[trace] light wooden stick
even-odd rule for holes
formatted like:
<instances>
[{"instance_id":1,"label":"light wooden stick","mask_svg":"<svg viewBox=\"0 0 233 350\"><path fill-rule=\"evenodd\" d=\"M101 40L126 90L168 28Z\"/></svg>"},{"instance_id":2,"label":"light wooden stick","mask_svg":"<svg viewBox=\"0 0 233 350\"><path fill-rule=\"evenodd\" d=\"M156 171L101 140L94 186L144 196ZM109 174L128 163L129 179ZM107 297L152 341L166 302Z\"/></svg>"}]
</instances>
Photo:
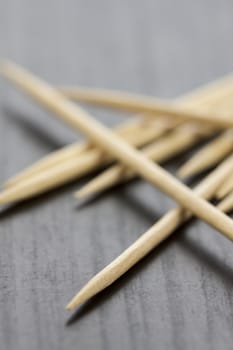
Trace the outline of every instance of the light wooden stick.
<instances>
[{"instance_id":1,"label":"light wooden stick","mask_svg":"<svg viewBox=\"0 0 233 350\"><path fill-rule=\"evenodd\" d=\"M232 192L227 195L229 196L226 196L218 206L219 209L225 212L231 212L233 209L233 190Z\"/></svg>"},{"instance_id":2,"label":"light wooden stick","mask_svg":"<svg viewBox=\"0 0 233 350\"><path fill-rule=\"evenodd\" d=\"M193 92L186 94L180 98L176 99L176 101L190 107L207 106L211 111L211 108L217 108L224 105L229 98L229 96L233 89L233 79L231 75L230 77L225 77L216 81L194 90ZM64 160L67 160L74 156L74 157L83 152L90 147L90 142L84 142L65 147L65 148L53 153L37 162L33 165L12 178L5 183L3 187L7 188L34 175L55 165ZM163 116L157 120L155 125L157 129L153 128L152 137L154 141L168 131L167 130L173 126L178 125L176 121L166 120ZM116 131L134 131L143 126L143 128L150 126L150 123L138 120L134 120L119 126ZM193 131L199 130L197 131L204 135L208 135L212 131L210 130L204 129L198 125L195 125ZM142 144L136 144L138 147L153 140L147 138L142 140ZM144 133L140 133L140 139ZM183 129L181 125L181 130Z\"/></svg>"},{"instance_id":3,"label":"light wooden stick","mask_svg":"<svg viewBox=\"0 0 233 350\"><path fill-rule=\"evenodd\" d=\"M184 126L182 131L181 128L179 128L161 139L144 148L143 149L143 153L149 158L158 163L163 162L185 150L192 146L198 140L200 140L200 135L196 133L192 130L188 131L188 126ZM75 193L75 197L78 198L84 197L94 193L105 191L110 188L116 185L133 179L137 175L131 170L126 168L122 165L114 165L108 169L103 172L92 180Z\"/></svg>"},{"instance_id":4,"label":"light wooden stick","mask_svg":"<svg viewBox=\"0 0 233 350\"><path fill-rule=\"evenodd\" d=\"M159 188L165 193L196 215L205 221L231 239L233 239L233 221L209 203L196 195L187 187L181 183L165 170L147 158L140 152L129 145L116 135L93 118L81 108L75 105L68 100L60 93L46 83L23 69L12 63L6 62L2 64L2 74L12 82L19 86L32 97L37 101L52 111L64 121L73 127L80 130L89 137L95 143L108 153L112 155L139 174L148 181Z\"/></svg>"},{"instance_id":5,"label":"light wooden stick","mask_svg":"<svg viewBox=\"0 0 233 350\"><path fill-rule=\"evenodd\" d=\"M221 100L232 96L232 91L233 75L231 74L214 81L207 84L203 87L199 87L195 89L191 92L184 95L182 99L182 105L183 103L183 99L188 102L191 106L196 103L197 99L201 106L203 104L205 105L211 103L215 100L218 104ZM59 90L66 96L76 101L81 102L85 102L90 104L104 107L108 107L110 103L109 98L111 95L111 91L104 89L100 89L80 87L60 87ZM125 95L123 97L123 102L127 98ZM120 92L120 95L124 94L123 92ZM119 98L119 92L118 94L118 100ZM118 102L121 103L122 101Z\"/></svg>"},{"instance_id":6,"label":"light wooden stick","mask_svg":"<svg viewBox=\"0 0 233 350\"><path fill-rule=\"evenodd\" d=\"M75 157L76 159L81 155L87 151L91 144L85 143L80 143L76 142L78 143L71 144L62 148L62 153L60 150L52 152L41 159L29 167L20 172L9 179L3 184L3 188L8 188L13 186L32 177L33 175L37 175L41 172L47 170L52 167L58 165L56 164L62 163L71 158Z\"/></svg>"},{"instance_id":7,"label":"light wooden stick","mask_svg":"<svg viewBox=\"0 0 233 350\"><path fill-rule=\"evenodd\" d=\"M111 162L112 158L103 153L102 151L97 148L89 148L85 153L81 154L77 157L74 156L56 164L49 168L31 175L31 176L24 178L10 186L7 186L0 194L0 204L3 205L9 204L30 198L62 185L66 183L79 178ZM139 145L139 141L143 141L143 135L146 136L151 129L143 129L139 138L136 132L133 139L132 134L130 140L128 136L128 142Z\"/></svg>"},{"instance_id":8,"label":"light wooden stick","mask_svg":"<svg viewBox=\"0 0 233 350\"><path fill-rule=\"evenodd\" d=\"M224 128L233 127L233 122L232 113L219 113L209 112L203 109L200 112L199 109L192 110L189 108L185 108L176 103L169 103L152 97L148 97L124 92L93 89L93 93L90 92L91 98L88 98L87 90L83 93L78 89L70 90L68 88L61 91L73 99L76 95L81 100L87 102L92 102L92 104L101 104L113 108L121 109L125 111L148 113L148 117L154 118L158 116L168 116L176 118L186 121L189 120L203 122L208 125Z\"/></svg>"},{"instance_id":9,"label":"light wooden stick","mask_svg":"<svg viewBox=\"0 0 233 350\"><path fill-rule=\"evenodd\" d=\"M198 174L216 165L228 155L232 152L233 148L233 131L229 130L213 140L206 145L182 166L179 168L178 173L179 177L184 178L190 177Z\"/></svg>"},{"instance_id":10,"label":"light wooden stick","mask_svg":"<svg viewBox=\"0 0 233 350\"><path fill-rule=\"evenodd\" d=\"M65 147L60 150L53 152L49 155L43 158L30 167L24 170L4 183L3 187L8 188L19 183L20 182L30 178L34 175L37 175L45 170L51 169L55 166L62 163L75 158L81 155L83 155L88 151L96 147L88 141L80 142ZM168 123L162 123L146 122L140 120L133 124L132 121L124 124L115 128L114 131L132 145L136 147L140 147L158 138L164 134L168 129ZM97 169L96 168L96 161L93 165L93 170ZM101 164L97 165L100 166Z\"/></svg>"},{"instance_id":11,"label":"light wooden stick","mask_svg":"<svg viewBox=\"0 0 233 350\"><path fill-rule=\"evenodd\" d=\"M183 210L182 208L178 207L178 208L171 210L165 215L154 225L111 263L89 281L69 303L66 307L66 309L71 310L78 306L92 297L113 283L163 241L167 238L183 223L191 217L191 213ZM215 191L224 180L233 170L233 155L228 160L223 163L208 176L195 188L195 192L200 196L209 199L213 196Z\"/></svg>"},{"instance_id":12,"label":"light wooden stick","mask_svg":"<svg viewBox=\"0 0 233 350\"><path fill-rule=\"evenodd\" d=\"M231 174L222 185L219 189L216 194L216 198L218 199L222 199L223 198L231 192L233 191L233 179L232 174Z\"/></svg>"},{"instance_id":13,"label":"light wooden stick","mask_svg":"<svg viewBox=\"0 0 233 350\"><path fill-rule=\"evenodd\" d=\"M5 205L31 198L37 195L53 189L75 179L77 179L84 175L91 172L95 167L97 168L103 163L103 159L105 159L105 155L97 149L93 149L86 153L85 152L85 156L81 156L74 159L69 159L63 162L56 165L51 169L44 170L44 171L34 175L29 178L14 185L0 192L0 204Z\"/></svg>"}]
</instances>

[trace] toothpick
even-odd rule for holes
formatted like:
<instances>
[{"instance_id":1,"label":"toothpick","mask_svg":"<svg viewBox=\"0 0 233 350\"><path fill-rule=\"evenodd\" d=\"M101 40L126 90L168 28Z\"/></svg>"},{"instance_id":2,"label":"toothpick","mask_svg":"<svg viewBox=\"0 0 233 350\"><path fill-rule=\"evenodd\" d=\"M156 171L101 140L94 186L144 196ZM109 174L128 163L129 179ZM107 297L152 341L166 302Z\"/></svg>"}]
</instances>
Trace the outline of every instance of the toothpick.
<instances>
[{"instance_id":1,"label":"toothpick","mask_svg":"<svg viewBox=\"0 0 233 350\"><path fill-rule=\"evenodd\" d=\"M217 164L233 151L233 131L229 130L221 135L210 142L205 146L190 159L182 166L180 168L177 172L180 178L185 178L193 176L198 174L204 171Z\"/></svg>"},{"instance_id":2,"label":"toothpick","mask_svg":"<svg viewBox=\"0 0 233 350\"><path fill-rule=\"evenodd\" d=\"M233 191L233 179L232 174L231 174L222 185L219 189L216 194L216 198L218 199L222 199L223 198L227 195L232 191Z\"/></svg>"},{"instance_id":3,"label":"toothpick","mask_svg":"<svg viewBox=\"0 0 233 350\"><path fill-rule=\"evenodd\" d=\"M228 238L233 239L233 223L231 219L222 213L209 203L196 195L187 187L181 183L165 170L147 158L141 153L128 144L92 117L85 111L68 100L64 96L49 85L13 63L6 62L2 64L2 74L12 82L20 87L38 102L42 104L57 115L62 120L85 134L104 151L119 160L169 196L196 215L227 236Z\"/></svg>"},{"instance_id":4,"label":"toothpick","mask_svg":"<svg viewBox=\"0 0 233 350\"><path fill-rule=\"evenodd\" d=\"M72 310L92 297L113 283L163 241L167 238L183 223L191 217L191 213L184 211L180 206L178 208L171 210L166 214L154 225L111 263L89 281L69 303L66 307L67 310ZM233 170L233 155L228 160L224 162L208 176L194 189L195 193L204 198L209 199L213 196L215 191L224 180Z\"/></svg>"},{"instance_id":5,"label":"toothpick","mask_svg":"<svg viewBox=\"0 0 233 350\"><path fill-rule=\"evenodd\" d=\"M31 198L69 182L79 178L105 165L109 164L112 160L111 156L105 154L97 148L88 148L85 153L81 154L77 157L74 156L67 159L41 171L35 173L28 177L23 176L23 178L7 187L0 194L0 204L3 205L10 204ZM126 137L127 141L131 143L135 146L140 146L140 142L144 142L147 136L152 136L154 128L145 129L143 128L140 133L140 137L138 137L138 132Z\"/></svg>"},{"instance_id":6,"label":"toothpick","mask_svg":"<svg viewBox=\"0 0 233 350\"><path fill-rule=\"evenodd\" d=\"M233 209L233 191L229 193L228 196L226 196L218 206L218 208L222 211L227 212L231 212Z\"/></svg>"},{"instance_id":7,"label":"toothpick","mask_svg":"<svg viewBox=\"0 0 233 350\"><path fill-rule=\"evenodd\" d=\"M233 119L230 113L221 113L220 110L217 114L213 112L209 113L208 111L204 110L186 108L176 103L170 103L157 99L156 98L116 91L102 90L97 89L89 90L89 95L87 90L83 91L77 88L72 90L67 88L62 90L69 98L73 99L78 95L78 99L83 101L106 106L113 108L121 109L125 111L147 113L149 117L154 118L158 116L168 116L176 118L186 121L189 120L203 122L208 125L217 127L226 128L233 126Z\"/></svg>"},{"instance_id":8,"label":"toothpick","mask_svg":"<svg viewBox=\"0 0 233 350\"><path fill-rule=\"evenodd\" d=\"M85 156L81 156L76 158L72 158L65 161L54 166L50 169L44 170L44 171L34 175L29 178L14 185L0 192L0 205L6 205L10 204L31 198L39 194L45 193L46 191L51 190L66 183L74 180L80 178L80 177L89 173L100 166L106 158L105 154L97 149L95 149L85 153Z\"/></svg>"},{"instance_id":9,"label":"toothpick","mask_svg":"<svg viewBox=\"0 0 233 350\"><path fill-rule=\"evenodd\" d=\"M67 160L75 159L77 157L81 155L85 155L85 152L91 149L96 149L95 145L87 141L76 143L65 147L60 150L53 152L44 158L24 170L8 180L8 181L4 183L3 188L8 188L30 178L34 175L37 175L45 170L48 170L54 166L61 164ZM136 147L140 147L158 138L164 134L172 124L165 123L147 122L139 120L133 122L131 121L123 124L114 128L115 132L127 141L127 142ZM96 161L93 164L93 170L96 170ZM102 165L106 165L106 162L102 164ZM99 163L98 166L102 166Z\"/></svg>"},{"instance_id":10,"label":"toothpick","mask_svg":"<svg viewBox=\"0 0 233 350\"><path fill-rule=\"evenodd\" d=\"M200 139L200 135L193 130L188 130L189 128L184 126L183 129L179 128L161 139L143 148L142 151L147 157L158 163L166 161L170 158L177 155L181 152L188 149L190 147ZM112 166L90 181L73 195L77 198L80 198L96 193L102 192L116 185L133 179L137 175L131 170L126 168L122 165L118 164Z\"/></svg>"},{"instance_id":11,"label":"toothpick","mask_svg":"<svg viewBox=\"0 0 233 350\"><path fill-rule=\"evenodd\" d=\"M190 92L186 94L182 97L187 101L188 99L188 102L191 107L196 104L197 99L200 106L210 105L208 104L213 104L214 100L216 105L221 105L222 101L226 99L230 99L232 97L233 89L233 74L229 74L229 75L222 77L221 78L206 84L204 86L196 88Z\"/></svg>"},{"instance_id":12,"label":"toothpick","mask_svg":"<svg viewBox=\"0 0 233 350\"><path fill-rule=\"evenodd\" d=\"M214 99L217 104L227 97L231 97L233 89L233 75L231 74L214 81L207 84L203 87L199 87L195 89L191 92L186 94L182 97L182 103L187 101L191 106L198 100L200 105L212 103ZM111 92L111 90L82 87L60 87L59 90L67 97L75 101L88 103L94 105L105 107L109 106L110 102L110 97L116 93L119 101L121 96L123 95L123 101L118 102L121 103L127 98L124 92Z\"/></svg>"},{"instance_id":13,"label":"toothpick","mask_svg":"<svg viewBox=\"0 0 233 350\"><path fill-rule=\"evenodd\" d=\"M3 184L3 188L7 188L19 183L41 172L66 161L72 158L76 158L84 153L91 146L87 143L75 143L70 145L69 145L62 148L62 152L60 151L55 151L46 156L31 166L25 169L9 179Z\"/></svg>"}]
</instances>

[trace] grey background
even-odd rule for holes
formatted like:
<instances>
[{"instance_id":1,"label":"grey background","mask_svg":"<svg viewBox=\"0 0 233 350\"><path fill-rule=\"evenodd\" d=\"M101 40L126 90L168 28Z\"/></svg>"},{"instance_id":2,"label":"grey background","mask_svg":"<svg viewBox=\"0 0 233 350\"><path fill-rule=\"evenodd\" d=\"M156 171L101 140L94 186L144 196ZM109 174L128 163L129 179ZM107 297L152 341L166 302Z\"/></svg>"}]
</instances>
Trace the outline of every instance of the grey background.
<instances>
[{"instance_id":1,"label":"grey background","mask_svg":"<svg viewBox=\"0 0 233 350\"><path fill-rule=\"evenodd\" d=\"M109 192L98 200L78 205L72 198L72 191L81 186L85 179L1 213L0 224L0 341L2 350L125 349L232 349L233 337L233 256L231 243L198 220L180 230L110 288L75 313L73 318L63 307L85 282L121 252L173 205L172 201L141 180ZM165 97L174 97L231 71L233 63L232 22L233 1L149 0L100 1L80 0L64 1L0 0L0 56L8 57L22 64L54 84L64 83L122 89ZM0 155L0 181L4 180L49 152L77 139L77 135L1 80ZM122 116L104 111L93 111L98 118L108 125L123 121ZM170 164L168 169L174 169L190 155L186 154Z\"/></svg>"}]
</instances>

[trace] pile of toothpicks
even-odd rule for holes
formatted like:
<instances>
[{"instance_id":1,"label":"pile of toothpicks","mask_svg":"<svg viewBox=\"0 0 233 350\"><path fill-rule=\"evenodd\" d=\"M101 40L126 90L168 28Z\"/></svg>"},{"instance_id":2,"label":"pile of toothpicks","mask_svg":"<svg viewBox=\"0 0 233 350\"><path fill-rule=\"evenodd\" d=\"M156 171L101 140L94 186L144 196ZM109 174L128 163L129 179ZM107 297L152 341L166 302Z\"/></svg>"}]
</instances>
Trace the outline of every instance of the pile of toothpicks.
<instances>
[{"instance_id":1,"label":"pile of toothpicks","mask_svg":"<svg viewBox=\"0 0 233 350\"><path fill-rule=\"evenodd\" d=\"M124 92L76 87L53 87L16 64L4 60L0 65L0 75L24 91L39 104L47 109L64 122L86 135L88 141L71 144L47 156L5 182L0 193L0 204L7 206L33 197L91 173L98 169L106 169L74 194L78 198L100 193L120 183L126 182L138 176L148 181L177 202L177 207L167 213L119 256L90 280L66 306L68 310L75 308L109 286L170 235L182 224L194 216L199 218L213 227L230 240L233 240L233 221L228 215L233 209L233 109L233 76L229 76L200 88L191 93L169 102L152 97L141 96ZM100 123L77 104L80 102L135 113L135 117L111 130ZM181 180L204 172L211 169L208 174L195 188L191 189L163 168L159 164L187 151L210 137L210 141L198 151L178 170L177 175ZM216 205L211 204L211 199L215 199Z\"/></svg>"}]
</instances>

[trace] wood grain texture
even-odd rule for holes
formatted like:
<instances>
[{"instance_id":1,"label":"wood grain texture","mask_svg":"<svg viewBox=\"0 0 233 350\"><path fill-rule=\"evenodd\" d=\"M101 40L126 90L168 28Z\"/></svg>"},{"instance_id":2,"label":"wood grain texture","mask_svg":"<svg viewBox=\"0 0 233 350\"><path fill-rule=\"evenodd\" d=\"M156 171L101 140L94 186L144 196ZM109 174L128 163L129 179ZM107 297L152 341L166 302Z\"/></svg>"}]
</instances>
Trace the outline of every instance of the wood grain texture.
<instances>
[{"instance_id":1,"label":"wood grain texture","mask_svg":"<svg viewBox=\"0 0 233 350\"><path fill-rule=\"evenodd\" d=\"M233 266L232 247L229 242L198 220L178 231L176 236L164 244L118 282L76 313L66 326L69 315L64 310L65 305L73 294L91 277L114 258L162 215L173 203L149 185L139 181L110 192L97 201L77 206L71 197L72 191L84 182L79 182L47 195L0 214L0 342L2 350L18 350L125 349L232 349L233 335L233 298L232 294ZM232 70L233 49L231 42L233 4L226 0L220 2L216 0L201 1L179 0L173 3L167 0L133 0L117 1L108 0L48 1L32 2L27 0L15 1L0 2L0 56L6 56L24 65L54 84L76 84L128 90L156 95L160 97L173 97L224 74ZM77 135L51 118L27 99L1 83L0 152L0 181L4 180L43 155L67 143L77 140ZM121 121L116 114L99 111L94 114L108 125ZM172 170L184 161L184 157L169 165Z\"/></svg>"}]
</instances>

